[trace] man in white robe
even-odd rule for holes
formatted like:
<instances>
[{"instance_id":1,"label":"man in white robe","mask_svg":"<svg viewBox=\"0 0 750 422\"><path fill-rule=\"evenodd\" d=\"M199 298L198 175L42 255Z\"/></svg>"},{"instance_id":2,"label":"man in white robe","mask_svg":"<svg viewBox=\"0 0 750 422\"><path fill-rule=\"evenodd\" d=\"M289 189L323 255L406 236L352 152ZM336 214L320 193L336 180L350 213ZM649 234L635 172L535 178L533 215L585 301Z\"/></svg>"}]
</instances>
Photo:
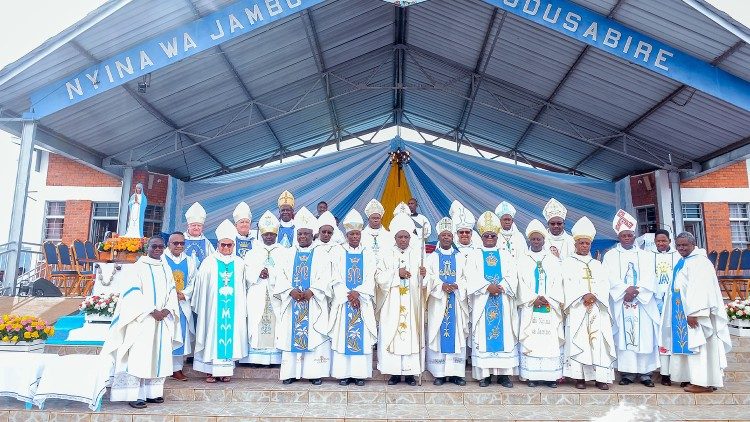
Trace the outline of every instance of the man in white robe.
<instances>
[{"instance_id":1,"label":"man in white robe","mask_svg":"<svg viewBox=\"0 0 750 422\"><path fill-rule=\"evenodd\" d=\"M465 378L469 311L466 293L467 286L465 268L468 264L459 257L459 252L453 245L453 225L451 219L443 218L436 225L436 233L438 233L438 247L426 259L427 274L423 282L428 294L428 325L426 367L435 378L433 385L441 385L446 381L462 386L466 384Z\"/></svg>"},{"instance_id":2,"label":"man in white robe","mask_svg":"<svg viewBox=\"0 0 750 422\"><path fill-rule=\"evenodd\" d=\"M214 252L215 249L209 240L204 236L203 232L206 215L205 209L196 201L185 213L187 224L187 232L185 236L185 253L195 259L198 266L200 266L203 260Z\"/></svg>"},{"instance_id":3,"label":"man in white robe","mask_svg":"<svg viewBox=\"0 0 750 422\"><path fill-rule=\"evenodd\" d=\"M361 239L362 246L373 252L378 262L385 251L391 250L394 244L394 238L392 234L382 226L382 217L385 211L381 203L377 199L372 199L365 207L365 215L367 219L366 227L362 230ZM376 313L382 306L384 294L385 293L376 288Z\"/></svg>"},{"instance_id":4,"label":"man in white robe","mask_svg":"<svg viewBox=\"0 0 750 422\"><path fill-rule=\"evenodd\" d=\"M418 205L416 198L410 198L406 204L408 208L410 216L414 222L415 226L414 232L412 233L412 237L416 239L420 243L429 239L432 230L431 225L427 217L417 211Z\"/></svg>"},{"instance_id":5,"label":"man in white robe","mask_svg":"<svg viewBox=\"0 0 750 422\"><path fill-rule=\"evenodd\" d=\"M672 247L669 230L659 229L654 234L654 249L643 249L646 251L653 254L654 269L657 288L655 298L660 314L663 314L665 296L672 284L673 270L680 258L680 256L676 249ZM667 386L671 386L671 380L669 374L670 358L668 353L668 349L660 347L659 350L661 384Z\"/></svg>"},{"instance_id":6,"label":"man in white robe","mask_svg":"<svg viewBox=\"0 0 750 422\"><path fill-rule=\"evenodd\" d=\"M482 247L474 249L465 267L466 281L466 289L471 315L472 376L479 381L480 388L490 386L492 375L497 375L499 384L512 389L511 375L516 375L519 360L518 351L519 328L517 307L518 283L516 260L506 251L501 250L498 244L498 233L501 229L501 222L495 213L488 211L480 215L477 222L477 228L483 243Z\"/></svg>"},{"instance_id":7,"label":"man in white robe","mask_svg":"<svg viewBox=\"0 0 750 422\"><path fill-rule=\"evenodd\" d=\"M562 350L565 340L563 318L563 305L564 301L563 280L560 261L544 247L547 230L539 220L533 219L526 228L526 235L529 240L529 249L518 257L519 299L521 317L520 332L521 353L520 368L520 376L526 379L530 388L535 386L540 382L544 382L548 387L557 388L557 381L563 377L563 357Z\"/></svg>"},{"instance_id":8,"label":"man in white robe","mask_svg":"<svg viewBox=\"0 0 750 422\"><path fill-rule=\"evenodd\" d=\"M291 192L285 190L279 197L277 203L279 211L279 216L280 224L277 242L283 246L288 248L296 245L295 220L294 222L295 213L294 215L295 199Z\"/></svg>"},{"instance_id":9,"label":"man in white robe","mask_svg":"<svg viewBox=\"0 0 750 422\"><path fill-rule=\"evenodd\" d=\"M234 254L236 228L229 220L223 220L216 229L216 234L218 249L204 260L200 267L196 278L191 301L192 308L197 315L196 328L196 339L193 368L207 374L206 382L213 383L217 381L230 382L235 366L235 362L246 356L248 344L245 268L243 260Z\"/></svg>"},{"instance_id":10,"label":"man in white robe","mask_svg":"<svg viewBox=\"0 0 750 422\"><path fill-rule=\"evenodd\" d=\"M148 403L163 403L163 389L165 378L172 373L172 350L182 342L179 321L175 316L179 313L174 283L170 269L161 259L165 246L161 237L153 237L148 241L148 256L142 257L133 265L128 267L122 279L127 281L123 289L109 329L108 337L102 348L101 355L110 355L114 362L114 374L110 394L110 401L129 401L131 407L140 409L146 407Z\"/></svg>"},{"instance_id":11,"label":"man in white robe","mask_svg":"<svg viewBox=\"0 0 750 422\"><path fill-rule=\"evenodd\" d=\"M280 377L284 384L290 384L301 378L306 378L314 385L322 385L322 378L330 375L331 345L328 336L329 326L329 301L332 297L330 260L330 256L322 250L315 250L313 246L313 237L318 228L317 219L303 206L295 217L297 237L297 245L286 250L282 260L278 265L273 297L278 314L276 330L276 347L282 351L282 359Z\"/></svg>"},{"instance_id":12,"label":"man in white robe","mask_svg":"<svg viewBox=\"0 0 750 422\"><path fill-rule=\"evenodd\" d=\"M258 221L260 240L256 240L253 247L245 256L245 275L248 288L247 295L248 337L249 341L248 354L240 362L255 365L279 365L281 361L281 351L275 348L275 335L277 315L278 311L274 309L272 297L278 270L278 266L284 257L286 248L276 242L279 225L279 221L270 211L266 211Z\"/></svg>"},{"instance_id":13,"label":"man in white robe","mask_svg":"<svg viewBox=\"0 0 750 422\"><path fill-rule=\"evenodd\" d=\"M334 216L330 211L324 211L318 218L319 229L318 234L314 242L315 247L322 247L329 253L331 249L345 242L346 240L344 236L338 228L338 225Z\"/></svg>"},{"instance_id":14,"label":"man in white robe","mask_svg":"<svg viewBox=\"0 0 750 422\"><path fill-rule=\"evenodd\" d=\"M564 375L575 380L576 389L586 389L586 381L595 380L595 385L601 390L607 390L614 377L614 363L616 359L616 353L612 331L612 322L610 317L609 284L606 274L600 262L590 256L590 248L596 232L592 222L586 217L581 217L572 228L572 234L575 241L575 252L562 262L563 285L565 297L564 310L566 317L565 322Z\"/></svg>"},{"instance_id":15,"label":"man in white robe","mask_svg":"<svg viewBox=\"0 0 750 422\"><path fill-rule=\"evenodd\" d=\"M360 241L364 222L358 211L352 209L342 221L346 234L347 242L333 248L330 255L333 266L333 294L330 317L331 328L329 332L332 351L331 376L340 380L339 384L345 386L352 382L359 386L365 386L365 378L372 378L373 348L377 340L377 330L374 311L376 261L373 253L361 246Z\"/></svg>"},{"instance_id":16,"label":"man in white robe","mask_svg":"<svg viewBox=\"0 0 750 422\"><path fill-rule=\"evenodd\" d=\"M251 234L252 218L252 213L248 204L243 201L238 204L233 212L233 218L237 232L235 242L235 254L239 257L243 259L247 252L251 250L254 244L255 237Z\"/></svg>"},{"instance_id":17,"label":"man in white robe","mask_svg":"<svg viewBox=\"0 0 750 422\"><path fill-rule=\"evenodd\" d=\"M514 220L516 214L516 210L514 206L506 201L502 201L495 209L495 213L500 220L501 224L501 228L498 234L498 245L500 249L507 252L516 260L528 250L527 246L526 239L516 226Z\"/></svg>"},{"instance_id":18,"label":"man in white robe","mask_svg":"<svg viewBox=\"0 0 750 422\"><path fill-rule=\"evenodd\" d=\"M672 381L684 383L684 391L691 393L709 393L722 386L724 370L727 366L727 355L732 347L728 329L728 318L714 267L701 250L696 247L695 237L687 231L678 235L676 239L677 249L682 258L675 266L673 282L665 298L663 317L661 327L660 346L670 352L669 373Z\"/></svg>"},{"instance_id":19,"label":"man in white robe","mask_svg":"<svg viewBox=\"0 0 750 422\"><path fill-rule=\"evenodd\" d=\"M565 219L567 215L567 209L558 201L552 197L545 206L543 210L543 214L548 226L548 233L545 237L545 243L547 248L557 257L562 261L568 256L574 253L575 249L574 241L571 235L565 231Z\"/></svg>"},{"instance_id":20,"label":"man in white robe","mask_svg":"<svg viewBox=\"0 0 750 422\"><path fill-rule=\"evenodd\" d=\"M629 214L623 210L618 210L613 220L613 229L617 234L619 243L605 254L602 263L610 284L614 336L617 347L617 369L621 374L620 385L627 385L637 381L648 387L655 387L650 374L659 367L658 338L660 317L655 297L656 290L653 255L636 247L634 231L638 222Z\"/></svg>"},{"instance_id":21,"label":"man in white robe","mask_svg":"<svg viewBox=\"0 0 750 422\"><path fill-rule=\"evenodd\" d=\"M181 381L187 381L188 377L182 372L185 357L192 355L195 332L195 327L190 302L197 270L197 264L195 258L184 253L185 247L185 238L183 232L174 232L169 237L167 244L167 249L161 257L169 267L174 280L178 303L179 311L176 316L179 320L182 334L182 344L173 351L173 371L172 378Z\"/></svg>"}]
</instances>

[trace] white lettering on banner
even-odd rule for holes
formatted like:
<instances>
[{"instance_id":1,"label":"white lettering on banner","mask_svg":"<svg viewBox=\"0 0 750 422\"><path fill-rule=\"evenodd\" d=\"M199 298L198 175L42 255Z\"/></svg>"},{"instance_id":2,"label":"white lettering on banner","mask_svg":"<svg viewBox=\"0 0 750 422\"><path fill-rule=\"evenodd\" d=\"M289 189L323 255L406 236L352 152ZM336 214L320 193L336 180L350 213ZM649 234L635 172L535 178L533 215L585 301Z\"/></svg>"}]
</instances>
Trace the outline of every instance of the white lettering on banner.
<instances>
[{"instance_id":1,"label":"white lettering on banner","mask_svg":"<svg viewBox=\"0 0 750 422\"><path fill-rule=\"evenodd\" d=\"M603 41L603 44L611 48L616 48L619 40L621 36L620 32L614 29L610 28L609 28Z\"/></svg>"},{"instance_id":2,"label":"white lettering on banner","mask_svg":"<svg viewBox=\"0 0 750 422\"><path fill-rule=\"evenodd\" d=\"M186 31L184 34L183 42L184 40L184 51L186 52L191 48L197 48L196 44L191 37Z\"/></svg>"},{"instance_id":3,"label":"white lettering on banner","mask_svg":"<svg viewBox=\"0 0 750 422\"><path fill-rule=\"evenodd\" d=\"M128 74L133 74L134 70L131 62L130 57L126 57L125 60L127 66L122 64L120 61L116 61L115 64L118 74L121 79L124 78L124 72Z\"/></svg>"},{"instance_id":4,"label":"white lettering on banner","mask_svg":"<svg viewBox=\"0 0 750 422\"><path fill-rule=\"evenodd\" d=\"M91 82L94 89L97 89L99 85L98 78L98 69L93 71L93 75L88 73L85 75L87 79Z\"/></svg>"},{"instance_id":5,"label":"white lettering on banner","mask_svg":"<svg viewBox=\"0 0 750 422\"><path fill-rule=\"evenodd\" d=\"M248 9L250 8L245 8L244 10L250 24L251 25L253 25L256 21L263 20L263 15L261 14L259 6L255 3L253 10Z\"/></svg>"},{"instance_id":6,"label":"white lettering on banner","mask_svg":"<svg viewBox=\"0 0 750 422\"><path fill-rule=\"evenodd\" d=\"M659 49L654 65L664 70L669 70L669 67L663 64L666 60L667 56L672 57L675 55L671 52L667 51L663 49Z\"/></svg>"},{"instance_id":7,"label":"white lettering on banner","mask_svg":"<svg viewBox=\"0 0 750 422\"><path fill-rule=\"evenodd\" d=\"M643 53L643 60L644 62L648 62L650 53L651 53L652 47L650 44L642 41L639 41L636 48L634 55L634 58L638 58L639 54Z\"/></svg>"},{"instance_id":8,"label":"white lettering on banner","mask_svg":"<svg viewBox=\"0 0 750 422\"><path fill-rule=\"evenodd\" d=\"M171 42L167 41L167 45L166 45L162 42L158 43L168 58L172 58L178 54L177 43L177 38L175 37L174 36Z\"/></svg>"},{"instance_id":9,"label":"white lettering on banner","mask_svg":"<svg viewBox=\"0 0 750 422\"><path fill-rule=\"evenodd\" d=\"M240 22L233 14L229 14L230 33L234 33L237 29L244 29L244 27Z\"/></svg>"},{"instance_id":10,"label":"white lettering on banner","mask_svg":"<svg viewBox=\"0 0 750 422\"><path fill-rule=\"evenodd\" d=\"M145 51L140 51L140 66L141 70L145 69L146 66L153 66L154 64L153 62Z\"/></svg>"},{"instance_id":11,"label":"white lettering on banner","mask_svg":"<svg viewBox=\"0 0 750 422\"><path fill-rule=\"evenodd\" d=\"M539 0L526 0L525 3L523 10L524 12L533 16L536 15L539 9L540 5ZM531 4L532 3L534 4L533 9L530 8Z\"/></svg>"},{"instance_id":12,"label":"white lettering on banner","mask_svg":"<svg viewBox=\"0 0 750 422\"><path fill-rule=\"evenodd\" d=\"M274 16L278 14L283 12L283 10L279 0L265 0L266 7L270 16Z\"/></svg>"},{"instance_id":13,"label":"white lettering on banner","mask_svg":"<svg viewBox=\"0 0 750 422\"><path fill-rule=\"evenodd\" d=\"M562 9L558 6L555 11L554 17L550 18L549 14L552 8L552 4L548 4L543 15L543 19L548 22L553 24L557 23L558 20Z\"/></svg>"},{"instance_id":14,"label":"white lettering on banner","mask_svg":"<svg viewBox=\"0 0 750 422\"><path fill-rule=\"evenodd\" d=\"M596 41L596 34L598 26L597 22L592 22L588 29L582 35L584 38L588 36L591 37L592 41Z\"/></svg>"},{"instance_id":15,"label":"white lettering on banner","mask_svg":"<svg viewBox=\"0 0 750 422\"><path fill-rule=\"evenodd\" d=\"M567 12L565 19L566 22L561 26L565 29L571 32L576 32L578 28L579 24L581 20L581 16L572 12Z\"/></svg>"}]
</instances>

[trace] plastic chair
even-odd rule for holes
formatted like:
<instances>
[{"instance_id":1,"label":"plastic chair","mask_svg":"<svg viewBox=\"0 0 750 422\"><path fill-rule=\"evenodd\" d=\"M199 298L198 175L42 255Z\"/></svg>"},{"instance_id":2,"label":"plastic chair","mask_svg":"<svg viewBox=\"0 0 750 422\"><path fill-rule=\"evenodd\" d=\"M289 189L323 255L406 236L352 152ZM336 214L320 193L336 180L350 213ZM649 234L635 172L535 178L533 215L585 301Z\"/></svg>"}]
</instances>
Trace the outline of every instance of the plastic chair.
<instances>
[{"instance_id":1,"label":"plastic chair","mask_svg":"<svg viewBox=\"0 0 750 422\"><path fill-rule=\"evenodd\" d=\"M722 273L726 270L728 262L729 257L729 253L730 252L725 249L719 253L716 267L717 273Z\"/></svg>"},{"instance_id":2,"label":"plastic chair","mask_svg":"<svg viewBox=\"0 0 750 422\"><path fill-rule=\"evenodd\" d=\"M74 240L71 249L73 253L74 268L77 274L77 278L76 283L77 289L76 291L78 295L87 295L93 287L94 277L93 271L88 269L90 265L88 261L87 255L84 243L79 240Z\"/></svg>"},{"instance_id":3,"label":"plastic chair","mask_svg":"<svg viewBox=\"0 0 750 422\"><path fill-rule=\"evenodd\" d=\"M84 242L84 244L87 258L90 260L99 260L98 254L96 250L92 241L88 240Z\"/></svg>"},{"instance_id":4,"label":"plastic chair","mask_svg":"<svg viewBox=\"0 0 750 422\"><path fill-rule=\"evenodd\" d=\"M50 281L54 283L59 288L64 292L68 287L68 281L76 277L76 272L71 270L59 270L60 264L57 247L51 242L48 241L43 243L42 250L45 262L45 269Z\"/></svg>"}]
</instances>

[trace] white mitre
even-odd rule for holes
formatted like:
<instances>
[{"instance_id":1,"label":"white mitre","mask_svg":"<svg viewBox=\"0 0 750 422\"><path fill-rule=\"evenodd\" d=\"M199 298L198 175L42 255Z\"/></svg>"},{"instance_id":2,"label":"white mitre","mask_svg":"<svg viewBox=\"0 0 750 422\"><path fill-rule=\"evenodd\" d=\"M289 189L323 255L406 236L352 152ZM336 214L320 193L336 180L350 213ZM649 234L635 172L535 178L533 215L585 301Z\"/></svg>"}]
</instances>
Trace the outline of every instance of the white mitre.
<instances>
[{"instance_id":1,"label":"white mitre","mask_svg":"<svg viewBox=\"0 0 750 422\"><path fill-rule=\"evenodd\" d=\"M235 226L232 222L226 219L220 223L215 232L216 234L217 241L224 239L228 239L234 242L236 235L236 230Z\"/></svg>"},{"instance_id":2,"label":"white mitre","mask_svg":"<svg viewBox=\"0 0 750 422\"><path fill-rule=\"evenodd\" d=\"M383 206L377 199L373 199L368 202L365 208L365 215L369 218L373 214L378 214L382 217L385 211Z\"/></svg>"},{"instance_id":3,"label":"white mitre","mask_svg":"<svg viewBox=\"0 0 750 422\"><path fill-rule=\"evenodd\" d=\"M476 222L476 220L472 213L467 209L462 206L460 208L456 208L451 215L451 219L453 224L453 231L456 232L461 229L468 229L472 230Z\"/></svg>"},{"instance_id":4,"label":"white mitre","mask_svg":"<svg viewBox=\"0 0 750 422\"><path fill-rule=\"evenodd\" d=\"M347 213L342 222L344 228L346 233L348 233L353 230L361 231L364 227L364 221L360 213L357 210L353 209Z\"/></svg>"},{"instance_id":5,"label":"white mitre","mask_svg":"<svg viewBox=\"0 0 750 422\"><path fill-rule=\"evenodd\" d=\"M435 228L435 230L438 235L445 231L453 233L453 223L451 219L447 217L444 217L436 223Z\"/></svg>"},{"instance_id":6,"label":"white mitre","mask_svg":"<svg viewBox=\"0 0 750 422\"><path fill-rule=\"evenodd\" d=\"M390 233L395 236L399 231L403 230L407 232L411 235L415 229L415 225L413 219L407 214L401 213L397 213L393 218L390 223L389 228Z\"/></svg>"},{"instance_id":7,"label":"white mitre","mask_svg":"<svg viewBox=\"0 0 750 422\"><path fill-rule=\"evenodd\" d=\"M559 217L564 220L565 220L567 214L567 210L564 205L554 198L551 198L545 206L542 212L546 222L555 217Z\"/></svg>"},{"instance_id":8,"label":"white mitre","mask_svg":"<svg viewBox=\"0 0 750 422\"><path fill-rule=\"evenodd\" d=\"M574 240L581 238L586 238L590 240L594 239L596 233L596 229L590 219L583 215L573 226L571 232Z\"/></svg>"},{"instance_id":9,"label":"white mitre","mask_svg":"<svg viewBox=\"0 0 750 422\"><path fill-rule=\"evenodd\" d=\"M532 219L529 223L526 229L525 234L528 239L532 235L530 234L536 233L541 234L544 238L547 233L547 229L542 222L537 219Z\"/></svg>"},{"instance_id":10,"label":"white mitre","mask_svg":"<svg viewBox=\"0 0 750 422\"><path fill-rule=\"evenodd\" d=\"M294 220L295 224L295 229L308 229L312 230L314 234L317 233L319 227L317 218L305 207L303 207L298 211L296 212Z\"/></svg>"},{"instance_id":11,"label":"white mitre","mask_svg":"<svg viewBox=\"0 0 750 422\"><path fill-rule=\"evenodd\" d=\"M613 219L612 226L615 233L619 235L620 232L625 231L630 231L635 233L635 230L637 226L637 220L631 215L625 211L621 209L619 209Z\"/></svg>"},{"instance_id":12,"label":"white mitre","mask_svg":"<svg viewBox=\"0 0 750 422\"><path fill-rule=\"evenodd\" d=\"M233 212L233 219L236 225L240 220L246 219L252 221L252 215L251 210L249 206L246 202L242 201L236 207Z\"/></svg>"},{"instance_id":13,"label":"white mitre","mask_svg":"<svg viewBox=\"0 0 750 422\"><path fill-rule=\"evenodd\" d=\"M329 211L325 211L325 212L321 214L318 218L318 228L328 225L335 229L336 229L337 225L335 218L331 212Z\"/></svg>"},{"instance_id":14,"label":"white mitre","mask_svg":"<svg viewBox=\"0 0 750 422\"><path fill-rule=\"evenodd\" d=\"M513 205L506 201L502 201L495 209L495 214L501 218L505 215L510 215L511 218L514 218L516 214L516 210Z\"/></svg>"},{"instance_id":15,"label":"white mitre","mask_svg":"<svg viewBox=\"0 0 750 422\"><path fill-rule=\"evenodd\" d=\"M204 224L206 219L206 212L199 202L194 202L188 209L185 214L185 219L186 217L187 224L196 223Z\"/></svg>"},{"instance_id":16,"label":"white mitre","mask_svg":"<svg viewBox=\"0 0 750 422\"><path fill-rule=\"evenodd\" d=\"M411 210L409 208L407 204L402 201L396 207L393 212L394 217L396 214L403 213L409 215L411 214Z\"/></svg>"}]
</instances>

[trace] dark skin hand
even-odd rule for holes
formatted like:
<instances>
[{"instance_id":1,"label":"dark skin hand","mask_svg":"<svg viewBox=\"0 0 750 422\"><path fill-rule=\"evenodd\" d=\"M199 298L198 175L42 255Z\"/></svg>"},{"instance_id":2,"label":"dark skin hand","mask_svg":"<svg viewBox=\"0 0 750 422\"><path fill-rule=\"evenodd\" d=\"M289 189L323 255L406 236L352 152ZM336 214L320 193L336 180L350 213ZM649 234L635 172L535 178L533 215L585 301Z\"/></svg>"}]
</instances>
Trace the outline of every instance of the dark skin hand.
<instances>
[{"instance_id":1,"label":"dark skin hand","mask_svg":"<svg viewBox=\"0 0 750 422\"><path fill-rule=\"evenodd\" d=\"M542 296L538 296L534 302L534 307L539 308L548 306L549 304L546 299Z\"/></svg>"},{"instance_id":2,"label":"dark skin hand","mask_svg":"<svg viewBox=\"0 0 750 422\"><path fill-rule=\"evenodd\" d=\"M350 291L347 295L347 297L348 301L353 308L358 309L360 305L359 296L360 296L359 292L355 291Z\"/></svg>"},{"instance_id":3,"label":"dark skin hand","mask_svg":"<svg viewBox=\"0 0 750 422\"><path fill-rule=\"evenodd\" d=\"M625 301L630 303L631 302L637 297L639 293L638 289L634 286L630 286L626 289L624 299Z\"/></svg>"},{"instance_id":4,"label":"dark skin hand","mask_svg":"<svg viewBox=\"0 0 750 422\"><path fill-rule=\"evenodd\" d=\"M588 293L583 296L583 301L585 306L588 307L592 306L595 302L596 301L596 297L592 294L590 293Z\"/></svg>"},{"instance_id":5,"label":"dark skin hand","mask_svg":"<svg viewBox=\"0 0 750 422\"><path fill-rule=\"evenodd\" d=\"M163 309L161 310L155 310L151 312L151 316L157 321L161 321L169 316L170 314L169 310Z\"/></svg>"},{"instance_id":6,"label":"dark skin hand","mask_svg":"<svg viewBox=\"0 0 750 422\"><path fill-rule=\"evenodd\" d=\"M496 296L505 292L503 287L500 285L490 284L487 289L487 292L494 296Z\"/></svg>"},{"instance_id":7,"label":"dark skin hand","mask_svg":"<svg viewBox=\"0 0 750 422\"><path fill-rule=\"evenodd\" d=\"M411 278L411 274L409 271L404 268L399 268L399 278L404 279L406 279ZM426 276L426 268L424 267L420 267L420 271L419 273L422 277Z\"/></svg>"},{"instance_id":8,"label":"dark skin hand","mask_svg":"<svg viewBox=\"0 0 750 422\"><path fill-rule=\"evenodd\" d=\"M269 277L268 270L267 268L263 268L260 273L259 277L262 279L266 279Z\"/></svg>"},{"instance_id":9,"label":"dark skin hand","mask_svg":"<svg viewBox=\"0 0 750 422\"><path fill-rule=\"evenodd\" d=\"M450 293L453 292L458 289L458 285L454 283L452 284L447 283L443 283L442 286L442 291L446 293Z\"/></svg>"},{"instance_id":10,"label":"dark skin hand","mask_svg":"<svg viewBox=\"0 0 750 422\"><path fill-rule=\"evenodd\" d=\"M698 321L698 317L690 316L687 317L687 322L690 328L697 328L699 324Z\"/></svg>"}]
</instances>

